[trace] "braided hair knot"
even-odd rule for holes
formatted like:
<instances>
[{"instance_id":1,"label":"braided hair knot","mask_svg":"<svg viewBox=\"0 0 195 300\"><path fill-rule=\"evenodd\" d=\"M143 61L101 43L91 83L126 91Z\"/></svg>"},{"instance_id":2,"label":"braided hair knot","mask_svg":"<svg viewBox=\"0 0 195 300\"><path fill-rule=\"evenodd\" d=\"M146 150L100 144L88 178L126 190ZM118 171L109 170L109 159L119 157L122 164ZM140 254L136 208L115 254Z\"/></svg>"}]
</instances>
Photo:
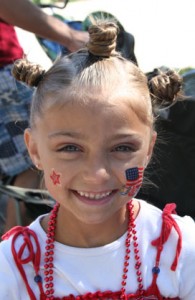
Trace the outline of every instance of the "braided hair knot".
<instances>
[{"instance_id":1,"label":"braided hair knot","mask_svg":"<svg viewBox=\"0 0 195 300\"><path fill-rule=\"evenodd\" d=\"M109 57L116 54L116 47L118 31L119 31L118 27L115 23L111 22L106 22L100 25L99 27L98 24L90 26L89 31L90 38L88 44L87 43L88 50L90 53L96 56L105 57Z\"/></svg>"},{"instance_id":2,"label":"braided hair knot","mask_svg":"<svg viewBox=\"0 0 195 300\"><path fill-rule=\"evenodd\" d=\"M45 70L39 65L31 63L27 60L17 60L14 64L14 66L12 70L12 73L15 78L20 81L22 81L28 85L34 87L32 86L37 87L39 83L43 78L45 73Z\"/></svg>"},{"instance_id":3,"label":"braided hair knot","mask_svg":"<svg viewBox=\"0 0 195 300\"><path fill-rule=\"evenodd\" d=\"M182 96L181 92L182 88L182 79L178 73L177 72L173 70L169 70L165 72L163 72L159 69L155 69L152 77L150 73L150 76L148 78L148 84L154 106L166 106L171 104L175 102L179 96Z\"/></svg>"}]
</instances>

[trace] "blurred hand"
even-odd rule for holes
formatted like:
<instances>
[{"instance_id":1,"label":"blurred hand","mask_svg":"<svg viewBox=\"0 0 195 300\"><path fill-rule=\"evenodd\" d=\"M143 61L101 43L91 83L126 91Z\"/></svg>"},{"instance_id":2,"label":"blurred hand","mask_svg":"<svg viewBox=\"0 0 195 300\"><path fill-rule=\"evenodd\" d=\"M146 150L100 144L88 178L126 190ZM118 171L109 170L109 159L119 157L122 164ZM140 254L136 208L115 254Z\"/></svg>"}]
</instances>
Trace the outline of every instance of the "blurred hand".
<instances>
[{"instance_id":1,"label":"blurred hand","mask_svg":"<svg viewBox=\"0 0 195 300\"><path fill-rule=\"evenodd\" d=\"M65 46L69 49L70 52L73 52L85 47L85 46L89 39L89 35L88 32L75 30L73 29L69 29L71 30L70 35L69 43L67 46L67 42Z\"/></svg>"}]
</instances>

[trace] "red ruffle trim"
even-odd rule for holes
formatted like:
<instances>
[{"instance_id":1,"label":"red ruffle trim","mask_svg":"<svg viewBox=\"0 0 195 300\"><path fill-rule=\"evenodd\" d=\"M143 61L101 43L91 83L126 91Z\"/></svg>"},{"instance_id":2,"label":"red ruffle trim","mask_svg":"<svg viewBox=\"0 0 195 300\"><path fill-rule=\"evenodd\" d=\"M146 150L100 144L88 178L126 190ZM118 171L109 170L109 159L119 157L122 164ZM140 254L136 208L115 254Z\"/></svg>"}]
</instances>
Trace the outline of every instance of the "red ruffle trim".
<instances>
[{"instance_id":1,"label":"red ruffle trim","mask_svg":"<svg viewBox=\"0 0 195 300\"><path fill-rule=\"evenodd\" d=\"M71 294L72 295L61 297L63 298L57 297L52 298L53 299L52 300L117 300L121 299L128 300L179 300L181 299L177 297L175 298L166 298L161 296L147 295L147 292L142 296L138 294L133 293L135 294L122 295L121 291L116 292L108 291L102 292L98 291L94 293L88 293L84 295L81 295L75 296ZM51 300L51 299L42 294L40 300Z\"/></svg>"}]
</instances>

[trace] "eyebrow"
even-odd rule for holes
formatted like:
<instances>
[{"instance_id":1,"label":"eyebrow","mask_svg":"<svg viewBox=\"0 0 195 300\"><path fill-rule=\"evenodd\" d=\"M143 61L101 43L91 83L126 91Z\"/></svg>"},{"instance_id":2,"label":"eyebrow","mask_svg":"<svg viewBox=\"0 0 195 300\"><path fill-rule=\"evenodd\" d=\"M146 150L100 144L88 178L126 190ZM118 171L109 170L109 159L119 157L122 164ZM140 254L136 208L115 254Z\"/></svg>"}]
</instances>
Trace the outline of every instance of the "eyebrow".
<instances>
[{"instance_id":1,"label":"eyebrow","mask_svg":"<svg viewBox=\"0 0 195 300\"><path fill-rule=\"evenodd\" d=\"M48 138L53 138L61 136L65 136L75 138L83 138L86 136L84 135L83 134L79 132L63 131L57 131L59 132L55 132L48 135Z\"/></svg>"},{"instance_id":2,"label":"eyebrow","mask_svg":"<svg viewBox=\"0 0 195 300\"><path fill-rule=\"evenodd\" d=\"M135 133L121 133L120 135L120 133L115 135L114 134L113 139L121 139L130 138L134 138L141 139L141 136L139 134Z\"/></svg>"},{"instance_id":3,"label":"eyebrow","mask_svg":"<svg viewBox=\"0 0 195 300\"><path fill-rule=\"evenodd\" d=\"M55 132L48 135L49 140L50 139L55 138L60 136L73 137L71 138L86 139L87 137L87 136L80 132L63 131L58 131L60 132ZM120 133L115 135L112 137L112 141L113 140L128 138L134 138L142 140L141 139L141 138L138 134L134 133Z\"/></svg>"}]
</instances>

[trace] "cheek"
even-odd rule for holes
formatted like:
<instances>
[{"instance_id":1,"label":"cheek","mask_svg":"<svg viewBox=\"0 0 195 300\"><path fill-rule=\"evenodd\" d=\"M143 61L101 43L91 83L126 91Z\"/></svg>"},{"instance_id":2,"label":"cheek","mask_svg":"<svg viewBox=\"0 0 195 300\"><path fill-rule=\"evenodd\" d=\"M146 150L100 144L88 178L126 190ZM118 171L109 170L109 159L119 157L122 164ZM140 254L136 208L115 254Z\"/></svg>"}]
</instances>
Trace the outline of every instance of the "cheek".
<instances>
[{"instance_id":1,"label":"cheek","mask_svg":"<svg viewBox=\"0 0 195 300\"><path fill-rule=\"evenodd\" d=\"M125 171L126 184L125 185L122 189L120 193L122 194L120 195L127 195L131 198L136 196L138 192L141 187L143 180L143 176L144 168L142 167L133 167L135 168L130 168Z\"/></svg>"},{"instance_id":2,"label":"cheek","mask_svg":"<svg viewBox=\"0 0 195 300\"><path fill-rule=\"evenodd\" d=\"M70 171L64 170L63 170L60 168L52 168L45 171L45 175L44 175L47 188L49 189L47 190L51 190L56 191L61 189L59 188L63 188L65 191L65 188L69 186L72 180L73 176Z\"/></svg>"},{"instance_id":3,"label":"cheek","mask_svg":"<svg viewBox=\"0 0 195 300\"><path fill-rule=\"evenodd\" d=\"M124 162L120 161L118 161L112 164L112 170L115 175L122 184L125 184L127 179L126 176L126 170L137 167L144 167L145 165L146 155L143 155L142 151L138 152L140 153L135 153L135 155L132 155L132 157Z\"/></svg>"},{"instance_id":4,"label":"cheek","mask_svg":"<svg viewBox=\"0 0 195 300\"><path fill-rule=\"evenodd\" d=\"M65 195L66 190L65 188L66 184L66 180L63 175L58 169L52 168L46 171L45 172L45 183L46 187L50 194L57 202L61 202Z\"/></svg>"},{"instance_id":5,"label":"cheek","mask_svg":"<svg viewBox=\"0 0 195 300\"><path fill-rule=\"evenodd\" d=\"M55 169L52 169L49 176L51 183L53 186L61 186L62 175L59 171L58 173Z\"/></svg>"},{"instance_id":6,"label":"cheek","mask_svg":"<svg viewBox=\"0 0 195 300\"><path fill-rule=\"evenodd\" d=\"M56 197L56 193L59 192L63 184L63 180L64 181L62 177L63 177L61 172L54 168L50 168L52 169L46 169L44 172L45 186L46 184L47 189L53 197Z\"/></svg>"},{"instance_id":7,"label":"cheek","mask_svg":"<svg viewBox=\"0 0 195 300\"><path fill-rule=\"evenodd\" d=\"M120 182L124 185L126 184L127 180L129 180L129 176L131 176L136 169L141 170L143 171L139 173L139 177L143 178L144 163L136 163L128 162L130 163L126 163L124 166L120 166L122 167L115 172L117 172L117 176Z\"/></svg>"}]
</instances>

